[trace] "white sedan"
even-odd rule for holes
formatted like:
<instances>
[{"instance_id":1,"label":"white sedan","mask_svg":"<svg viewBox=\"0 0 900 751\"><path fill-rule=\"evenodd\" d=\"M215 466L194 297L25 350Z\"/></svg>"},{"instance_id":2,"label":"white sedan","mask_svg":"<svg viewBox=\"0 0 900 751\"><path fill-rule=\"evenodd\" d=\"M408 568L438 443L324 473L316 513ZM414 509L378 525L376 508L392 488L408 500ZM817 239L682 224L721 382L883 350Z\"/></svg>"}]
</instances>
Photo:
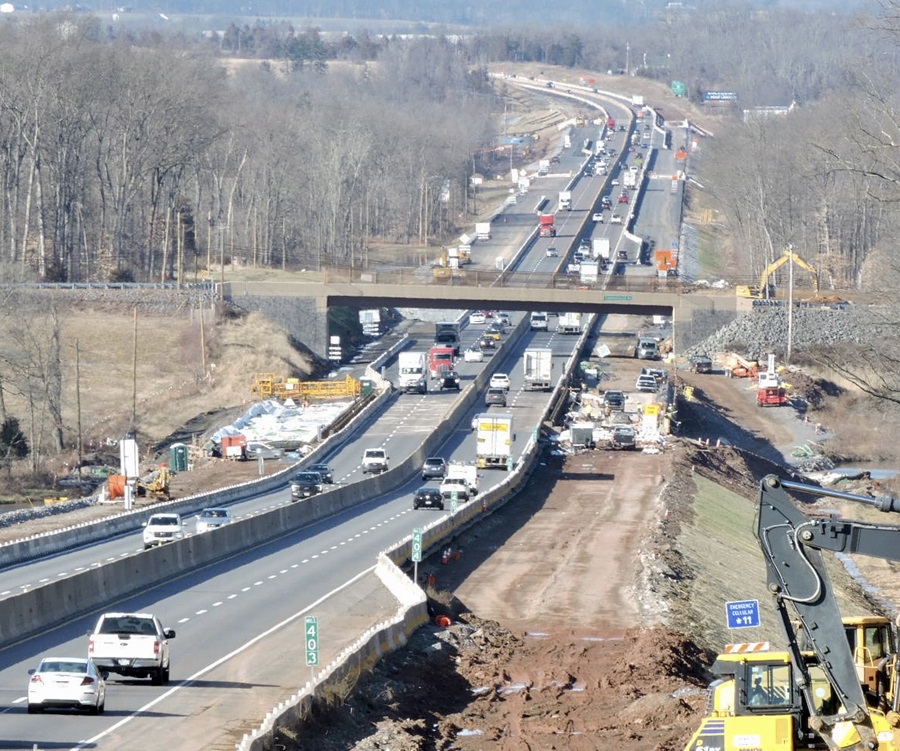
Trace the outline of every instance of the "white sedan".
<instances>
[{"instance_id":1,"label":"white sedan","mask_svg":"<svg viewBox=\"0 0 900 751\"><path fill-rule=\"evenodd\" d=\"M63 708L86 709L92 714L99 714L104 711L105 705L106 683L102 675L91 660L80 657L45 657L37 668L29 671L31 677L28 685L27 698L27 712L31 714L43 712L45 708Z\"/></svg>"},{"instance_id":2,"label":"white sedan","mask_svg":"<svg viewBox=\"0 0 900 751\"><path fill-rule=\"evenodd\" d=\"M484 352L479 346L475 345L466 350L464 354L464 362L484 362Z\"/></svg>"},{"instance_id":3,"label":"white sedan","mask_svg":"<svg viewBox=\"0 0 900 751\"><path fill-rule=\"evenodd\" d=\"M604 219L603 213L601 212L596 212L598 213L594 213L592 217L592 221L596 223L603 223Z\"/></svg>"},{"instance_id":4,"label":"white sedan","mask_svg":"<svg viewBox=\"0 0 900 751\"><path fill-rule=\"evenodd\" d=\"M482 325L486 323L486 315L482 312L474 312L469 315L469 325Z\"/></svg>"},{"instance_id":5,"label":"white sedan","mask_svg":"<svg viewBox=\"0 0 900 751\"><path fill-rule=\"evenodd\" d=\"M617 186L620 184L618 179L616 178L615 178L611 181L611 185L613 186Z\"/></svg>"},{"instance_id":6,"label":"white sedan","mask_svg":"<svg viewBox=\"0 0 900 751\"><path fill-rule=\"evenodd\" d=\"M510 388L510 382L509 375L505 373L496 373L491 376L489 384L489 388L501 388L508 391Z\"/></svg>"}]
</instances>

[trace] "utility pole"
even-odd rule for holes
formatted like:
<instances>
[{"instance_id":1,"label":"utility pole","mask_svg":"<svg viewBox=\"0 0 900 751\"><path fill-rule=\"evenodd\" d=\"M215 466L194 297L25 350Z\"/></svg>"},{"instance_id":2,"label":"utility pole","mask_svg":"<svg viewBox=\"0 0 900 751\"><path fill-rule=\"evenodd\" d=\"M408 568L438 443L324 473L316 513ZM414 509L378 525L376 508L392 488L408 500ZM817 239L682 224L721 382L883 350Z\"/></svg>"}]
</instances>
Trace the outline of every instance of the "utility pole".
<instances>
[{"instance_id":1,"label":"utility pole","mask_svg":"<svg viewBox=\"0 0 900 751\"><path fill-rule=\"evenodd\" d=\"M80 374L80 350L77 338L75 341L75 369L76 391L77 440L77 451L78 459L77 464L79 477L81 476L83 460L83 447L82 424Z\"/></svg>"},{"instance_id":2,"label":"utility pole","mask_svg":"<svg viewBox=\"0 0 900 751\"><path fill-rule=\"evenodd\" d=\"M792 352L793 310L794 312L793 299L793 286L794 266L793 245L788 245L788 251L792 254L789 260L789 274L788 297L788 318L787 335L786 358L786 364L790 364Z\"/></svg>"}]
</instances>

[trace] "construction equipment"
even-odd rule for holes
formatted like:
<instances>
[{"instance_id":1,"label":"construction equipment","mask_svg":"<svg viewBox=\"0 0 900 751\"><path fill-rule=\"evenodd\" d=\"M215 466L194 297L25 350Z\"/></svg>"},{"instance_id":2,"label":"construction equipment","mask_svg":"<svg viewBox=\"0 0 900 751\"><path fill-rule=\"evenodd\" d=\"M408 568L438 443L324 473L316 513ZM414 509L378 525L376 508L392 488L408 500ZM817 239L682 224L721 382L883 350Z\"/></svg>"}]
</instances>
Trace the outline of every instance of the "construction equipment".
<instances>
[{"instance_id":1,"label":"construction equipment","mask_svg":"<svg viewBox=\"0 0 900 751\"><path fill-rule=\"evenodd\" d=\"M764 386L757 389L757 406L761 407L770 406L784 406L788 404L789 400L786 393L786 389L782 386Z\"/></svg>"},{"instance_id":2,"label":"construction equipment","mask_svg":"<svg viewBox=\"0 0 900 751\"><path fill-rule=\"evenodd\" d=\"M823 549L846 555L856 553L894 561L900 549L900 526L827 517L811 518L796 508L787 491L863 503L883 512L900 512L900 500L890 497L872 498L768 476L761 481L755 534L766 562L768 587L774 598L779 623L788 649L768 652L760 644L729 650L719 655L712 669L720 678L710 686L706 716L686 747L686 751L702 749L829 749L833 751L900 750L900 721L896 640L887 619L873 616L841 618L822 553Z\"/></svg>"},{"instance_id":3,"label":"construction equipment","mask_svg":"<svg viewBox=\"0 0 900 751\"><path fill-rule=\"evenodd\" d=\"M169 488L171 479L174 473L165 465L161 465L156 469L136 481L136 494L140 497L149 495L161 500L170 500ZM125 497L125 490L127 482L127 476L119 474L110 474L107 478L107 495L110 501Z\"/></svg>"},{"instance_id":4,"label":"construction equipment","mask_svg":"<svg viewBox=\"0 0 900 751\"><path fill-rule=\"evenodd\" d=\"M296 400L321 399L332 399L355 398L361 393L361 385L359 381L347 375L343 380L311 381L303 381L298 378L288 378L270 373L258 373L254 377L250 392L262 399L284 399L291 398Z\"/></svg>"},{"instance_id":5,"label":"construction equipment","mask_svg":"<svg viewBox=\"0 0 900 751\"><path fill-rule=\"evenodd\" d=\"M173 474L169 468L165 465L160 466L138 480L136 484L138 496L154 496L161 500L170 500L169 489L170 482Z\"/></svg>"},{"instance_id":6,"label":"construction equipment","mask_svg":"<svg viewBox=\"0 0 900 751\"><path fill-rule=\"evenodd\" d=\"M730 353L726 359L726 372L730 377L754 379L758 377L758 363L747 359L735 353Z\"/></svg>"},{"instance_id":7,"label":"construction equipment","mask_svg":"<svg viewBox=\"0 0 900 751\"><path fill-rule=\"evenodd\" d=\"M789 248L784 250L782 256L767 266L761 274L758 287L739 285L735 288L738 297L757 299L769 298L774 296L774 289L769 280L779 268L788 263L793 263L808 271L813 278L815 293L819 293L819 279L817 270L794 251Z\"/></svg>"}]
</instances>

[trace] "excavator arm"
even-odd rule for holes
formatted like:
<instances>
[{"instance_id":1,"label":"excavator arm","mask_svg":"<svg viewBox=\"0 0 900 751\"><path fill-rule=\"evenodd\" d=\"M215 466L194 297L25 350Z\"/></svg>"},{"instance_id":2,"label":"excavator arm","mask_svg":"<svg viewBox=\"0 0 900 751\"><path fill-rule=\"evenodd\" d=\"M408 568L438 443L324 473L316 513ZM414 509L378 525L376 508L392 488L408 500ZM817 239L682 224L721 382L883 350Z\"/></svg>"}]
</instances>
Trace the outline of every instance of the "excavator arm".
<instances>
[{"instance_id":1,"label":"excavator arm","mask_svg":"<svg viewBox=\"0 0 900 751\"><path fill-rule=\"evenodd\" d=\"M775 272L788 262L794 263L809 272L813 279L814 283L815 291L819 292L819 282L818 273L814 267L802 258L793 250L785 250L781 256L767 266L762 272L760 277L759 288L760 294L764 295L769 283L769 280Z\"/></svg>"},{"instance_id":2,"label":"excavator arm","mask_svg":"<svg viewBox=\"0 0 900 751\"><path fill-rule=\"evenodd\" d=\"M774 596L782 627L796 672L796 685L806 696L808 706L814 706L811 690L812 682L801 650L811 648L842 706L837 714L815 717L816 730L825 738L838 722L852 722L863 743L855 748L878 748L868 705L860 681L821 551L861 554L891 560L900 559L900 526L875 524L832 517L812 518L800 511L786 491L829 497L871 505L883 512L900 512L900 500L891 497L871 498L786 480L770 475L761 481L756 534L766 562L769 592ZM801 648L801 631L806 641Z\"/></svg>"}]
</instances>

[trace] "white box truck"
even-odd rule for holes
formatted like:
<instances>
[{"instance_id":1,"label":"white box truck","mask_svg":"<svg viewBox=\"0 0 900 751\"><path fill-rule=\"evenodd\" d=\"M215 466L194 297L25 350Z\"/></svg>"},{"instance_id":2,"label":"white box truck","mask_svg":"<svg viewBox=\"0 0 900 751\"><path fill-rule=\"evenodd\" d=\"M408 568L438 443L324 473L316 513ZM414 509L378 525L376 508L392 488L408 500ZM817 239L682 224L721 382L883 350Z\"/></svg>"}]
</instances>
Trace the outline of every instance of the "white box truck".
<instances>
[{"instance_id":1,"label":"white box truck","mask_svg":"<svg viewBox=\"0 0 900 751\"><path fill-rule=\"evenodd\" d=\"M401 352L398 356L399 377L398 384L399 389L405 393L414 393L425 394L427 390L427 352Z\"/></svg>"},{"instance_id":2,"label":"white box truck","mask_svg":"<svg viewBox=\"0 0 900 751\"><path fill-rule=\"evenodd\" d=\"M470 497L476 495L478 491L478 475L476 466L468 463L451 461L448 465L445 475L445 479L462 481L469 489L470 493Z\"/></svg>"},{"instance_id":3,"label":"white box truck","mask_svg":"<svg viewBox=\"0 0 900 751\"><path fill-rule=\"evenodd\" d=\"M475 225L475 231L476 239L482 241L490 240L492 235L491 232L491 222L477 222Z\"/></svg>"},{"instance_id":4,"label":"white box truck","mask_svg":"<svg viewBox=\"0 0 900 751\"><path fill-rule=\"evenodd\" d=\"M610 260L610 237L598 237L592 239L592 256L594 260Z\"/></svg>"},{"instance_id":5,"label":"white box truck","mask_svg":"<svg viewBox=\"0 0 900 751\"><path fill-rule=\"evenodd\" d=\"M548 348L530 348L525 350L523 357L524 390L539 391L550 390L552 386L552 350Z\"/></svg>"},{"instance_id":6,"label":"white box truck","mask_svg":"<svg viewBox=\"0 0 900 751\"><path fill-rule=\"evenodd\" d=\"M584 260L580 266L580 283L586 285L595 285L599 276L599 262L595 260L591 261Z\"/></svg>"},{"instance_id":7,"label":"white box truck","mask_svg":"<svg viewBox=\"0 0 900 751\"><path fill-rule=\"evenodd\" d=\"M572 206L572 191L560 191L558 198L558 206L559 210L571 210Z\"/></svg>"},{"instance_id":8,"label":"white box truck","mask_svg":"<svg viewBox=\"0 0 900 751\"><path fill-rule=\"evenodd\" d=\"M628 170L623 172L623 188L635 188L637 184L638 174L636 170Z\"/></svg>"},{"instance_id":9,"label":"white box truck","mask_svg":"<svg viewBox=\"0 0 900 751\"><path fill-rule=\"evenodd\" d=\"M575 313L563 313L558 316L557 333L564 334L582 334L582 326L581 321L582 315L579 311Z\"/></svg>"},{"instance_id":10,"label":"white box truck","mask_svg":"<svg viewBox=\"0 0 900 751\"><path fill-rule=\"evenodd\" d=\"M492 413L488 412L478 415L476 426L476 467L480 469L491 468L507 469L512 454L513 432L513 418L511 414Z\"/></svg>"}]
</instances>

